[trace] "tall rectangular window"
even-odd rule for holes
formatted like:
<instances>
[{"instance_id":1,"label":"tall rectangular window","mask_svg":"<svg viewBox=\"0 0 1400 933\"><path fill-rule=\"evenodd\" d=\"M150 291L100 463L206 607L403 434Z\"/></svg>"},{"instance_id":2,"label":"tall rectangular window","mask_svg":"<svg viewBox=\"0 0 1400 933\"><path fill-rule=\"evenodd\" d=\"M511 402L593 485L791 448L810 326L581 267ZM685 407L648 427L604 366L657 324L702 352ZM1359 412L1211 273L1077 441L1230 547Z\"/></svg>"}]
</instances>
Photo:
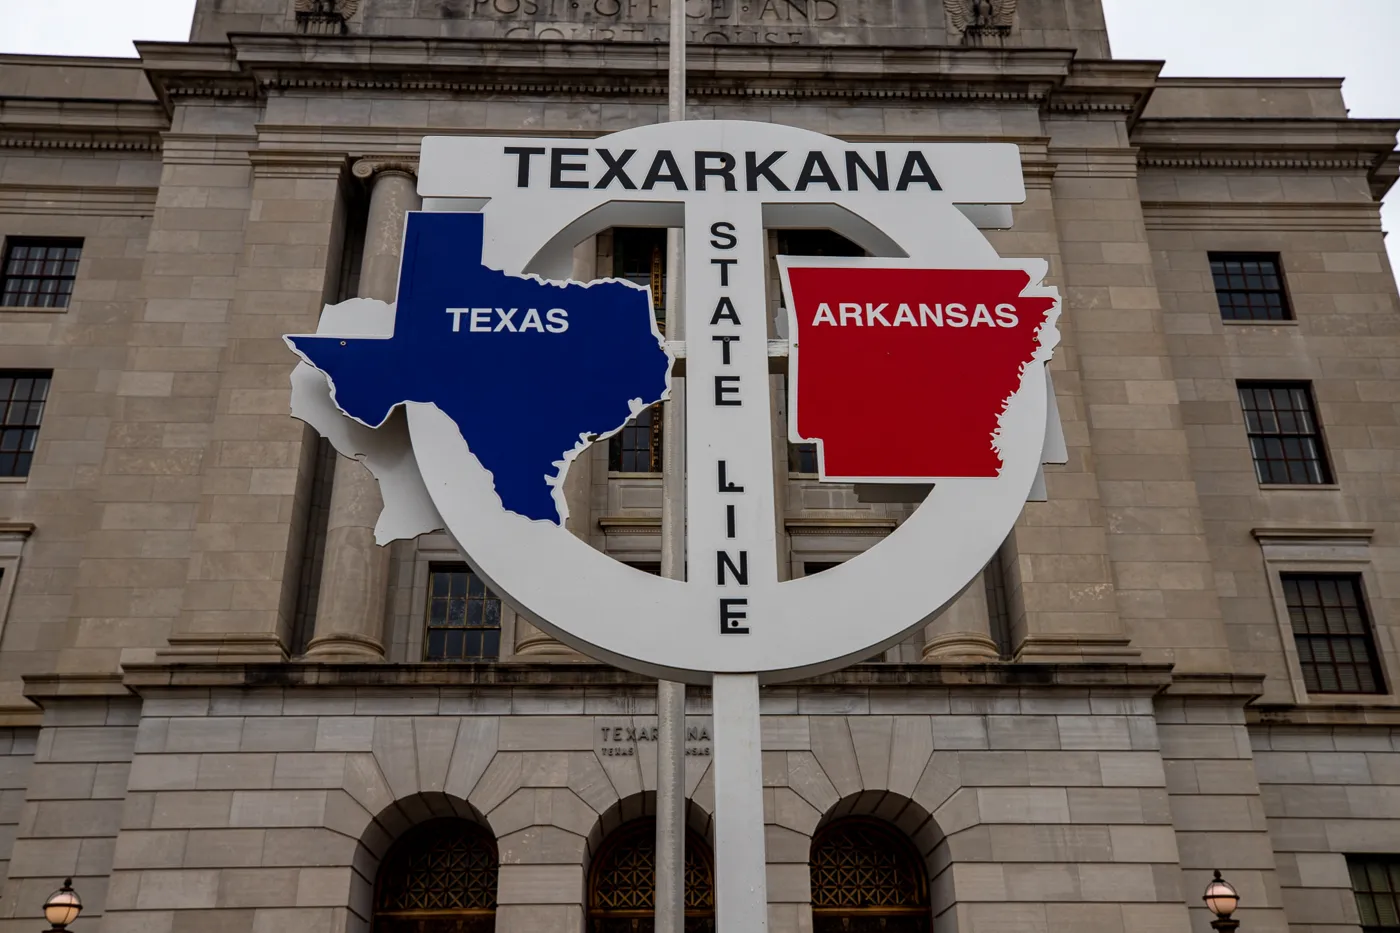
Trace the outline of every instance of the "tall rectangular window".
<instances>
[{"instance_id":1,"label":"tall rectangular window","mask_svg":"<svg viewBox=\"0 0 1400 933\"><path fill-rule=\"evenodd\" d=\"M484 580L465 564L432 565L430 572L424 657L428 661L470 661L493 660L499 657L501 630L501 600L485 586Z\"/></svg>"},{"instance_id":2,"label":"tall rectangular window","mask_svg":"<svg viewBox=\"0 0 1400 933\"><path fill-rule=\"evenodd\" d=\"M82 240L59 239L9 238L6 242L3 266L0 270L0 307L66 308L69 304L81 252Z\"/></svg>"},{"instance_id":3,"label":"tall rectangular window","mask_svg":"<svg viewBox=\"0 0 1400 933\"><path fill-rule=\"evenodd\" d=\"M1268 253L1211 253L1209 257L1214 285L1222 317L1226 321L1276 321L1294 319L1285 293L1278 254Z\"/></svg>"},{"instance_id":4,"label":"tall rectangular window","mask_svg":"<svg viewBox=\"0 0 1400 933\"><path fill-rule=\"evenodd\" d=\"M51 371L28 371L0 370L0 477L26 477L29 473L50 386Z\"/></svg>"},{"instance_id":5,"label":"tall rectangular window","mask_svg":"<svg viewBox=\"0 0 1400 933\"><path fill-rule=\"evenodd\" d=\"M1400 930L1400 858L1393 856L1361 855L1348 857L1347 861L1363 933L1395 933Z\"/></svg>"},{"instance_id":6,"label":"tall rectangular window","mask_svg":"<svg viewBox=\"0 0 1400 933\"><path fill-rule=\"evenodd\" d=\"M1306 383L1296 382L1265 383L1259 382L1240 382L1238 388L1258 481L1262 484L1326 484L1333 481L1327 459L1310 389Z\"/></svg>"},{"instance_id":7,"label":"tall rectangular window","mask_svg":"<svg viewBox=\"0 0 1400 933\"><path fill-rule=\"evenodd\" d=\"M1284 573L1280 577L1306 689L1309 693L1330 694L1372 694L1385 692L1370 620L1367 613L1359 574L1306 574Z\"/></svg>"},{"instance_id":8,"label":"tall rectangular window","mask_svg":"<svg viewBox=\"0 0 1400 933\"><path fill-rule=\"evenodd\" d=\"M662 408L660 402L642 411L609 439L609 470L615 472L662 473Z\"/></svg>"},{"instance_id":9,"label":"tall rectangular window","mask_svg":"<svg viewBox=\"0 0 1400 933\"><path fill-rule=\"evenodd\" d=\"M666 275L667 233L666 228L614 228L612 232L613 238L613 277L625 279L639 285L651 288L654 309L659 320L664 320Z\"/></svg>"}]
</instances>

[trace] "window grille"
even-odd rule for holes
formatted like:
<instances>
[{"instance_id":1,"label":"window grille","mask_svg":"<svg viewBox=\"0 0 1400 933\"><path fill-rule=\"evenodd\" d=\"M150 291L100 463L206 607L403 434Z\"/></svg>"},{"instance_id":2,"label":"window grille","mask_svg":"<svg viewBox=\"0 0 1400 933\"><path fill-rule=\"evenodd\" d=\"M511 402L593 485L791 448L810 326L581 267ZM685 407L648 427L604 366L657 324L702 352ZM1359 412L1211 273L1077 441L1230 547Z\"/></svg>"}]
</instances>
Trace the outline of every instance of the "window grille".
<instances>
[{"instance_id":1,"label":"window grille","mask_svg":"<svg viewBox=\"0 0 1400 933\"><path fill-rule=\"evenodd\" d=\"M12 238L7 240L3 268L0 272L0 307L65 308L69 305L81 252L82 240Z\"/></svg>"},{"instance_id":2,"label":"window grille","mask_svg":"<svg viewBox=\"0 0 1400 933\"><path fill-rule=\"evenodd\" d=\"M1310 389L1306 383L1292 382L1270 383L1241 382L1238 389L1258 480L1261 484L1326 484L1333 481Z\"/></svg>"},{"instance_id":3,"label":"window grille","mask_svg":"<svg viewBox=\"0 0 1400 933\"><path fill-rule=\"evenodd\" d=\"M376 886L374 933L421 933L426 930L440 929L460 933L490 933L494 930L498 868L498 859L494 839L478 825L456 817L431 820L410 830L394 844L381 865Z\"/></svg>"},{"instance_id":4,"label":"window grille","mask_svg":"<svg viewBox=\"0 0 1400 933\"><path fill-rule=\"evenodd\" d=\"M609 439L609 470L615 472L658 473L662 472L662 434L663 414L660 402L642 411Z\"/></svg>"},{"instance_id":5,"label":"window grille","mask_svg":"<svg viewBox=\"0 0 1400 933\"><path fill-rule=\"evenodd\" d=\"M1234 321L1273 321L1294 319L1287 299L1277 254L1242 253L1238 254L1213 253L1209 256L1214 285L1222 319Z\"/></svg>"},{"instance_id":6,"label":"window grille","mask_svg":"<svg viewBox=\"0 0 1400 933\"><path fill-rule=\"evenodd\" d=\"M1362 855L1347 857L1348 865L1363 933L1395 933L1400 930L1400 858L1392 856Z\"/></svg>"},{"instance_id":7,"label":"window grille","mask_svg":"<svg viewBox=\"0 0 1400 933\"><path fill-rule=\"evenodd\" d=\"M499 657L502 602L485 584L484 580L465 564L435 565L430 568L429 590L424 658L430 661L470 661L493 660Z\"/></svg>"},{"instance_id":8,"label":"window grille","mask_svg":"<svg viewBox=\"0 0 1400 933\"><path fill-rule=\"evenodd\" d=\"M1306 687L1309 693L1384 693L1384 686L1370 621L1365 607L1359 574L1285 574L1281 577L1287 608Z\"/></svg>"},{"instance_id":9,"label":"window grille","mask_svg":"<svg viewBox=\"0 0 1400 933\"><path fill-rule=\"evenodd\" d=\"M856 816L837 820L818 832L812 844L810 867L814 933L879 930L883 933L929 933L932 924L926 872L921 858L904 834L885 822Z\"/></svg>"},{"instance_id":10,"label":"window grille","mask_svg":"<svg viewBox=\"0 0 1400 933\"><path fill-rule=\"evenodd\" d=\"M0 477L25 477L29 474L51 381L51 371L28 371L0 370Z\"/></svg>"},{"instance_id":11,"label":"window grille","mask_svg":"<svg viewBox=\"0 0 1400 933\"><path fill-rule=\"evenodd\" d=\"M652 933L654 928L655 890L655 819L643 818L624 824L607 837L590 870L588 933ZM695 835L688 833L685 848L685 933L715 933L712 859L708 845Z\"/></svg>"}]
</instances>

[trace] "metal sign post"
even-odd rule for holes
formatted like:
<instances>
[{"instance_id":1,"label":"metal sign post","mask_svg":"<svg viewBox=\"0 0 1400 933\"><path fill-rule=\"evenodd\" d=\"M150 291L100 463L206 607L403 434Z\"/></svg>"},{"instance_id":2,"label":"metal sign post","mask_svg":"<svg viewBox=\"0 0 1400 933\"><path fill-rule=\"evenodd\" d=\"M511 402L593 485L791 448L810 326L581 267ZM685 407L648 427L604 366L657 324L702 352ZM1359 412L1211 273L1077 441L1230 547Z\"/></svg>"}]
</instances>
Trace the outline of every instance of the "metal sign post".
<instances>
[{"instance_id":1,"label":"metal sign post","mask_svg":"<svg viewBox=\"0 0 1400 933\"><path fill-rule=\"evenodd\" d=\"M683 933L685 900L684 863L685 831L685 684L663 679L658 681L657 700L658 743L657 753L655 896L655 933ZM685 579L684 378L672 377L672 400L663 403L663 483L661 572L664 577L677 580ZM686 91L685 0L672 0L670 13L669 92L668 120L684 121ZM684 303L680 300L684 273L682 240L679 228L667 229L667 270L669 282L665 295L667 338L673 340L684 340Z\"/></svg>"}]
</instances>

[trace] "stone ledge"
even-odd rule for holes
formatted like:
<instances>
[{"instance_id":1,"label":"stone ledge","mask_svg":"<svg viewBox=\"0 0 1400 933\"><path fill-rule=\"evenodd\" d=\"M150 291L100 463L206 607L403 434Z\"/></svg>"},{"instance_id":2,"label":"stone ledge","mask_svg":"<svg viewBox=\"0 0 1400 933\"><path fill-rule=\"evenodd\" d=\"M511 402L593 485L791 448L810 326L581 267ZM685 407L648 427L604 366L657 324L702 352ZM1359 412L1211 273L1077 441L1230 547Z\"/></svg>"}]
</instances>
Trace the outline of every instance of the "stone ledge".
<instances>
[{"instance_id":1,"label":"stone ledge","mask_svg":"<svg viewBox=\"0 0 1400 933\"><path fill-rule=\"evenodd\" d=\"M1174 672L1171 685L1163 692L1171 697L1187 697L1240 698L1246 702L1263 694L1265 674L1201 673Z\"/></svg>"},{"instance_id":2,"label":"stone ledge","mask_svg":"<svg viewBox=\"0 0 1400 933\"><path fill-rule=\"evenodd\" d=\"M1347 726L1370 725L1390 727L1400 726L1400 706L1392 705L1384 706L1355 703L1332 703L1299 705L1283 704L1254 704L1246 707L1246 722L1251 725L1274 725Z\"/></svg>"},{"instance_id":3,"label":"stone ledge","mask_svg":"<svg viewBox=\"0 0 1400 933\"><path fill-rule=\"evenodd\" d=\"M49 673L22 675L25 696L37 702L57 698L130 696L131 692L124 684L123 675L119 673Z\"/></svg>"},{"instance_id":4,"label":"stone ledge","mask_svg":"<svg viewBox=\"0 0 1400 933\"><path fill-rule=\"evenodd\" d=\"M202 687L278 688L283 687L441 687L588 686L621 687L655 685L655 680L601 664L558 662L546 664L509 662L489 664L403 664L290 662L281 664L199 663L143 663L126 665L120 683L136 693L163 688ZM1000 688L1124 688L1156 694L1171 683L1171 666L1094 663L1052 664L987 664L858 664L835 673L774 685L787 688L818 687L902 688L919 687ZM42 681L61 680L67 675L45 675Z\"/></svg>"}]
</instances>

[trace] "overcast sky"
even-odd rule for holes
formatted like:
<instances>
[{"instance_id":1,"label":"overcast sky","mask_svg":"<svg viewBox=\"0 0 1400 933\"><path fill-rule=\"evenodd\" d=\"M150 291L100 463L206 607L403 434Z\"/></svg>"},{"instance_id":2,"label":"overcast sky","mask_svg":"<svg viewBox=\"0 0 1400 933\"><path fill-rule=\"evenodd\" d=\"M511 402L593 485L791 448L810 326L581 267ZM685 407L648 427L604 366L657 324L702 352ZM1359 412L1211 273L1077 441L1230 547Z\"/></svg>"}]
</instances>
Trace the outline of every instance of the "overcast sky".
<instances>
[{"instance_id":1,"label":"overcast sky","mask_svg":"<svg viewBox=\"0 0 1400 933\"><path fill-rule=\"evenodd\" d=\"M1344 94L1353 116L1400 118L1400 0L1103 0L1116 57L1166 60L1164 74L1183 76L1324 76L1345 78ZM0 0L0 53L130 56L134 39L181 40L187 38L194 0ZM1386 230L1400 231L1400 195L1392 193L1384 213ZM1389 237L1392 264L1400 269L1400 235Z\"/></svg>"}]
</instances>

